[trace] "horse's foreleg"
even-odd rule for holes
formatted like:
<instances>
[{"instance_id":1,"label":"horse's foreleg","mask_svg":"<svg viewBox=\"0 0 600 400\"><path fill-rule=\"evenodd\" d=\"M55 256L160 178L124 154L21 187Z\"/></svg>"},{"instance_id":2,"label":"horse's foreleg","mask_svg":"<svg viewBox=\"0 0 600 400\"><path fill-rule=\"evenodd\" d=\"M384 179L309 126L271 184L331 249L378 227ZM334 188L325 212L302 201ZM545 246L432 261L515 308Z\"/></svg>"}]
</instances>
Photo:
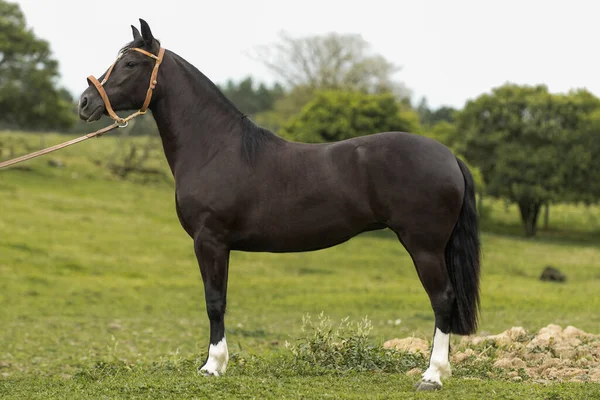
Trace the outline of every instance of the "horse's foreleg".
<instances>
[{"instance_id":1,"label":"horse's foreleg","mask_svg":"<svg viewBox=\"0 0 600 400\"><path fill-rule=\"evenodd\" d=\"M224 316L226 308L226 300L229 254L227 247L209 238L196 238L194 245L204 285L207 312L210 323L210 337L209 354L204 364L199 370L200 374L218 376L225 373L228 361L228 350L225 335Z\"/></svg>"}]
</instances>

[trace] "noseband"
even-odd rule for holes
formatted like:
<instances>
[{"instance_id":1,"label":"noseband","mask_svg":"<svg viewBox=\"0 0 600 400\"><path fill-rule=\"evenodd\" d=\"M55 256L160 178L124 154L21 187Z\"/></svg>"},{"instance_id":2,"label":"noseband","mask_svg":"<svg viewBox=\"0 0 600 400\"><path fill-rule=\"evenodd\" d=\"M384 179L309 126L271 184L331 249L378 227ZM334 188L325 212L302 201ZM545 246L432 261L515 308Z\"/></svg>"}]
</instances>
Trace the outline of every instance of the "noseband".
<instances>
[{"instance_id":1,"label":"noseband","mask_svg":"<svg viewBox=\"0 0 600 400\"><path fill-rule=\"evenodd\" d=\"M104 79L100 83L92 74L87 78L89 83L94 85L101 97L105 105L106 110L109 116L121 127L127 126L128 121L140 115L145 114L150 103L153 91L156 86L158 71L164 55L165 49L161 47L157 56L149 52L139 48L131 48L127 50L133 50L152 58L156 60L150 79L150 81L145 100L141 108L136 112L125 118L119 117L112 108L110 101L106 92L103 87L110 75L114 67L119 60L125 53L124 51L119 55L113 64L109 68L105 75Z\"/></svg>"}]
</instances>

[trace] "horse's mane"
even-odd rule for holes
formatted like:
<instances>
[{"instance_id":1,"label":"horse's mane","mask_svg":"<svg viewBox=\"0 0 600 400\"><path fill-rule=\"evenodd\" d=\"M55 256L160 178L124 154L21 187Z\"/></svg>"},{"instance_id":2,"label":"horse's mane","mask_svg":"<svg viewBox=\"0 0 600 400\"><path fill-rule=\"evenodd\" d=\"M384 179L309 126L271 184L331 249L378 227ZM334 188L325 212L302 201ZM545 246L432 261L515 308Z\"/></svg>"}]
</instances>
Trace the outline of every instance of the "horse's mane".
<instances>
[{"instance_id":1,"label":"horse's mane","mask_svg":"<svg viewBox=\"0 0 600 400\"><path fill-rule=\"evenodd\" d=\"M245 162L251 165L255 165L256 162L266 144L275 139L279 139L279 137L272 132L255 124L245 116L242 119L242 156Z\"/></svg>"},{"instance_id":2,"label":"horse's mane","mask_svg":"<svg viewBox=\"0 0 600 400\"><path fill-rule=\"evenodd\" d=\"M227 109L233 112L235 118L239 118L242 144L241 149L241 156L245 162L254 166L267 143L280 138L272 132L255 124L246 115L242 113L232 101L223 94L219 87L194 66L177 54L170 52L179 63L189 71L206 90L214 94L219 102Z\"/></svg>"}]
</instances>

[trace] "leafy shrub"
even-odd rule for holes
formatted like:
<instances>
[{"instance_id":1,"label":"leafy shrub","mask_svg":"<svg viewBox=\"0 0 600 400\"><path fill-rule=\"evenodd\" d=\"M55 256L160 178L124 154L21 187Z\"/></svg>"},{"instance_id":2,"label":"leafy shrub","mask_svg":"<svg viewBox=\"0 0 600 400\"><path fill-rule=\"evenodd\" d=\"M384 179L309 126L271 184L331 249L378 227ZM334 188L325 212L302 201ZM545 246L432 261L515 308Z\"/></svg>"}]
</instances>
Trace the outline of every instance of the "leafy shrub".
<instances>
[{"instance_id":1,"label":"leafy shrub","mask_svg":"<svg viewBox=\"0 0 600 400\"><path fill-rule=\"evenodd\" d=\"M322 312L314 324L309 314L303 317L303 323L302 330L306 335L296 340L294 344L286 343L286 347L290 350L296 363L329 369L339 373L372 371L377 372L405 372L416 367L422 367L426 361L422 354L405 353L390 349L383 348L381 344L373 344L369 339L369 334L372 329L371 323L366 317L358 322L353 322L346 318L342 319L338 326L334 326L330 318L324 316Z\"/></svg>"}]
</instances>

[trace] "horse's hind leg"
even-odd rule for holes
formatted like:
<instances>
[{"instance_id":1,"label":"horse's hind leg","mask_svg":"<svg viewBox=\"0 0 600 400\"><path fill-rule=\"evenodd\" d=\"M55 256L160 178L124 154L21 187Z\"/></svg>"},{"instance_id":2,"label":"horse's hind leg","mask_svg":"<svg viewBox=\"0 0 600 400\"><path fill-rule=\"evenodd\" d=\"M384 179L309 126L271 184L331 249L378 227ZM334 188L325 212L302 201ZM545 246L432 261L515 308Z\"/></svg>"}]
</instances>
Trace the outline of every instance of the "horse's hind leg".
<instances>
[{"instance_id":1,"label":"horse's hind leg","mask_svg":"<svg viewBox=\"0 0 600 400\"><path fill-rule=\"evenodd\" d=\"M454 303L454 293L447 272L443 253L421 252L413 256L416 267L424 287L429 296L435 317L435 329L431 354L428 368L422 376L422 380L417 385L417 390L429 390L441 388L442 384L441 379L450 376L451 372L449 361L449 345L452 310Z\"/></svg>"},{"instance_id":2,"label":"horse's hind leg","mask_svg":"<svg viewBox=\"0 0 600 400\"><path fill-rule=\"evenodd\" d=\"M420 279L429 297L435 316L435 329L429 366L417 386L418 390L440 389L442 385L441 379L450 374L449 353L450 332L460 335L470 335L477 331L479 300L480 249L477 214L473 179L466 165L456 158L462 176L452 173L457 170L451 163L444 169L449 175L442 179L440 174L429 174L427 187L421 185L419 194L412 197L405 196L401 209L391 214L388 225L397 235L412 257Z\"/></svg>"},{"instance_id":3,"label":"horse's hind leg","mask_svg":"<svg viewBox=\"0 0 600 400\"><path fill-rule=\"evenodd\" d=\"M398 236L409 252L413 260L420 279L429 297L435 316L435 328L431 355L428 368L423 374L421 380L417 385L417 390L436 390L442 387L441 379L450 376L451 372L449 361L449 351L452 311L455 301L452 287L446 267L444 250L443 246L433 246L440 248L436 250L431 250L432 246L420 246L416 243L414 239L405 241Z\"/></svg>"}]
</instances>

